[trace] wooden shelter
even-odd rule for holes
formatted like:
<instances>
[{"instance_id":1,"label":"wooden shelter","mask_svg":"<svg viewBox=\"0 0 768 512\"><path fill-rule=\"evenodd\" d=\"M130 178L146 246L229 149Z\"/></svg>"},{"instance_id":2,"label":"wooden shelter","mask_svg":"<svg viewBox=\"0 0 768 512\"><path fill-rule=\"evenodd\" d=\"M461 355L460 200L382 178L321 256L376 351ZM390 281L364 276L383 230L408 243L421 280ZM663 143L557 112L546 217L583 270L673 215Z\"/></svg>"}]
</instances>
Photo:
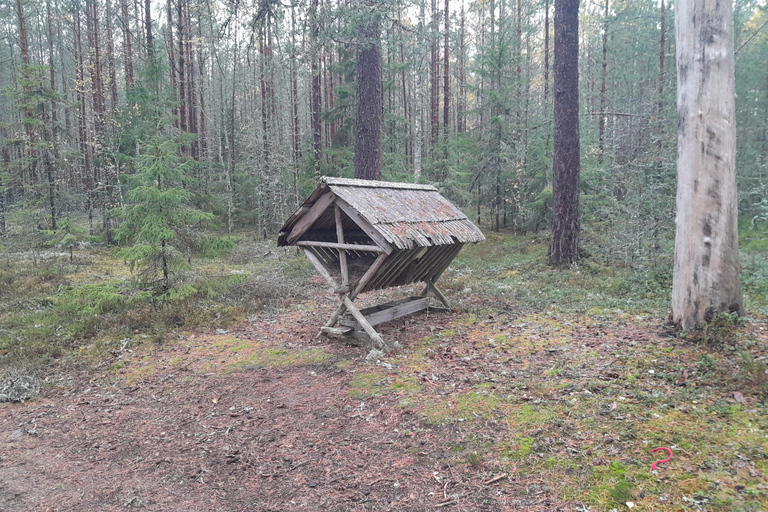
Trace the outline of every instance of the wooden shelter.
<instances>
[{"instance_id":1,"label":"wooden shelter","mask_svg":"<svg viewBox=\"0 0 768 512\"><path fill-rule=\"evenodd\" d=\"M361 328L382 348L387 347L373 326L429 307L428 295L430 291L448 308L448 301L434 284L465 244L485 241L483 234L465 215L440 194L434 186L325 177L301 207L285 222L278 239L278 246L294 245L302 248L310 261L340 299L341 305L321 330L325 333L346 334ZM362 310L355 307L354 300L360 293L418 282L426 283L420 295Z\"/></svg>"}]
</instances>

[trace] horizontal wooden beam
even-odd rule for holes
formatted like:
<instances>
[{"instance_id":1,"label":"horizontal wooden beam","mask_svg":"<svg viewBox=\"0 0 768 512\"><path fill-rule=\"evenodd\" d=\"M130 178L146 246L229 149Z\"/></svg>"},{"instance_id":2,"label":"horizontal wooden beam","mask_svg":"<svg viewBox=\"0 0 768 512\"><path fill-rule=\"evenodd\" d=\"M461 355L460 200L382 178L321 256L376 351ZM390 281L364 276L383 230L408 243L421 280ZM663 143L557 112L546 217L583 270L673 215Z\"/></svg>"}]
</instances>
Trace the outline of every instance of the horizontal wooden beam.
<instances>
[{"instance_id":1,"label":"horizontal wooden beam","mask_svg":"<svg viewBox=\"0 0 768 512\"><path fill-rule=\"evenodd\" d=\"M316 241L300 241L295 243L295 245L305 247L324 247L332 249L337 249L361 251L381 253L385 253L386 251L380 247L371 245L361 245L341 243Z\"/></svg>"}]
</instances>

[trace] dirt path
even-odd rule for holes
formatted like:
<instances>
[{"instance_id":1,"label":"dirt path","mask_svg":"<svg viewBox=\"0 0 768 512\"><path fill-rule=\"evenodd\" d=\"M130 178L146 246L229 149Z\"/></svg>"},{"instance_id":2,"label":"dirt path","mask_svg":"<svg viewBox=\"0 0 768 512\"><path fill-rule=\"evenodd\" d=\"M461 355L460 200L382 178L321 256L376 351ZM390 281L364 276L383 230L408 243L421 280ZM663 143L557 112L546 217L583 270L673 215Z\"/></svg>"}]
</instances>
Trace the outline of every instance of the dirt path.
<instances>
[{"instance_id":1,"label":"dirt path","mask_svg":"<svg viewBox=\"0 0 768 512\"><path fill-rule=\"evenodd\" d=\"M483 464L452 466L449 462L451 440L460 438L460 430L452 425L424 427L412 409L398 406L398 397L392 395L360 399L351 398L349 384L357 365L363 364L367 349L316 337L317 314L293 311L271 322L245 325L228 333L187 333L166 344L144 347L120 356L109 369L81 376L71 384L49 388L43 397L29 403L0 405L0 498L0 511L111 511L131 509L166 511L413 510L564 510L548 491L526 496L506 478L489 484L499 470ZM453 315L421 315L406 330L400 325L391 325L384 335L398 336L405 345L448 323ZM250 363L257 360L268 361L264 368Z\"/></svg>"}]
</instances>

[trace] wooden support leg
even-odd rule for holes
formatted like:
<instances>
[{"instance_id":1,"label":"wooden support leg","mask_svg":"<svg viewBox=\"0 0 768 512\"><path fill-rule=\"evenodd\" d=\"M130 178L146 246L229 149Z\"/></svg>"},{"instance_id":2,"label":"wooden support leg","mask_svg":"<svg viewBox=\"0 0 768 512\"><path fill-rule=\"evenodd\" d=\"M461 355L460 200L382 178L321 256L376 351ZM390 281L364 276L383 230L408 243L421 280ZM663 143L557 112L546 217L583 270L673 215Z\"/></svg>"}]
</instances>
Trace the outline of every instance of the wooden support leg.
<instances>
[{"instance_id":1,"label":"wooden support leg","mask_svg":"<svg viewBox=\"0 0 768 512\"><path fill-rule=\"evenodd\" d=\"M441 291L436 287L432 281L427 281L427 288L432 291L435 296L439 299L446 308L451 309L451 306L447 299Z\"/></svg>"},{"instance_id":2,"label":"wooden support leg","mask_svg":"<svg viewBox=\"0 0 768 512\"><path fill-rule=\"evenodd\" d=\"M382 350L389 351L388 347L381 337L379 333L372 327L352 301L345 295L341 295L342 300L347 309L361 326L375 344Z\"/></svg>"},{"instance_id":3,"label":"wooden support leg","mask_svg":"<svg viewBox=\"0 0 768 512\"><path fill-rule=\"evenodd\" d=\"M349 294L350 300L354 300L359 295L370 280L375 274L387 258L388 254L382 253L377 258L371 266L360 279L355 286L353 291ZM343 303L332 316L325 325L327 327L332 327L337 323L338 319L346 310L346 307Z\"/></svg>"}]
</instances>

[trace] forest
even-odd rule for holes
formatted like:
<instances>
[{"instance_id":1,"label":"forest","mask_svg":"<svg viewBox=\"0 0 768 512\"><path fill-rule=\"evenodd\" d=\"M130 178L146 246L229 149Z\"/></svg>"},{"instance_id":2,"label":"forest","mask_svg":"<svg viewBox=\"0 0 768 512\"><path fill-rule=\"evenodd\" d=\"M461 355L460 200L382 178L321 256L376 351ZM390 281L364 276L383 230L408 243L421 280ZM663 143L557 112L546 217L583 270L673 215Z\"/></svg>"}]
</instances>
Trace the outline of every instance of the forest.
<instances>
[{"instance_id":1,"label":"forest","mask_svg":"<svg viewBox=\"0 0 768 512\"><path fill-rule=\"evenodd\" d=\"M689 329L676 319L673 289L680 289L675 228L680 212L682 123L675 8L695 2L660 0L143 0L0 0L0 441L8 448L0 459L0 510L412 510L577 511L660 510L760 511L768 507L768 48L768 10L762 0L733 1L733 67L735 71L735 167L734 242L739 300ZM452 307L390 321L376 328L396 349L387 354L355 341L317 334L337 303L298 248L277 246L278 232L325 176L433 185L483 231L486 242L466 245L439 281ZM553 263L553 242L558 236L558 125L576 143L576 233L573 258ZM577 105L575 131L557 123L556 3L573 8L573 84L566 88ZM363 294L363 306L419 292L411 285ZM704 245L712 245L706 221Z\"/></svg>"}]
</instances>

